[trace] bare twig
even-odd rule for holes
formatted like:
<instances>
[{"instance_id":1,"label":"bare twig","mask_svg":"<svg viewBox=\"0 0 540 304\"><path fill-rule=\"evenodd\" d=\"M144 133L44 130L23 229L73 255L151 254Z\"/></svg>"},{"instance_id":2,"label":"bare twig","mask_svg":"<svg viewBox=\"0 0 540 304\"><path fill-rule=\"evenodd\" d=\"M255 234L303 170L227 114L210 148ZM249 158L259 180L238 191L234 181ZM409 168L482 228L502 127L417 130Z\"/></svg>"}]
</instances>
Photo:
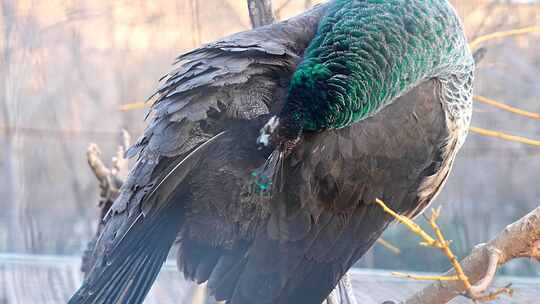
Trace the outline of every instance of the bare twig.
<instances>
[{"instance_id":1,"label":"bare twig","mask_svg":"<svg viewBox=\"0 0 540 304\"><path fill-rule=\"evenodd\" d=\"M511 260L518 258L532 258L540 261L540 207L539 207L518 221L508 226L493 239L484 245L478 246L473 250L471 254L461 261L461 265L471 284L476 284L471 287L473 293L477 295L480 291L484 292L493 280L496 269ZM462 283L457 281L446 281L444 282L436 282L428 286L415 294L404 302L406 304L438 304L446 303L457 296L464 293L465 289ZM497 296L502 293L512 293L508 285L487 296ZM449 271L444 276L454 276L456 271Z\"/></svg>"},{"instance_id":2,"label":"bare twig","mask_svg":"<svg viewBox=\"0 0 540 304\"><path fill-rule=\"evenodd\" d=\"M392 275L397 277L421 281L458 281L460 277L456 276L432 276L414 275L398 272L392 272Z\"/></svg>"},{"instance_id":3,"label":"bare twig","mask_svg":"<svg viewBox=\"0 0 540 304\"><path fill-rule=\"evenodd\" d=\"M389 214L412 231L414 233L418 235L425 241L421 244L424 245L435 246L436 240L429 235L417 224L409 218L398 214L391 209L380 199L376 199L376 203L387 213Z\"/></svg>"},{"instance_id":4,"label":"bare twig","mask_svg":"<svg viewBox=\"0 0 540 304\"><path fill-rule=\"evenodd\" d=\"M401 249L387 241L382 238L377 239L377 243L396 255L400 255L401 253Z\"/></svg>"},{"instance_id":5,"label":"bare twig","mask_svg":"<svg viewBox=\"0 0 540 304\"><path fill-rule=\"evenodd\" d=\"M452 284L457 288L459 287L460 291L455 293L454 297L464 291L464 295L476 302L478 301L483 302L493 300L503 294L507 294L511 296L513 291L507 286L496 290L490 293L487 291L493 281L498 267L504 256L503 251L491 245L484 246L488 257L486 270L483 277L477 277L475 286L453 253L450 247L451 242L446 240L437 222L441 212L440 208L433 211L428 221L435 235L434 239L414 222L406 217L400 215L392 210L383 202L377 199L376 202L385 212L391 215L414 233L422 238L424 246L440 249L449 259L453 267L453 272L440 276L421 276L399 273L392 273L396 276L416 280L424 280L435 281L440 285L447 283ZM447 303L443 301L435 302L433 298L425 301L421 298L423 296L419 296L408 303ZM534 245L534 250L538 251L538 245ZM539 235L536 239L540 239Z\"/></svg>"},{"instance_id":6,"label":"bare twig","mask_svg":"<svg viewBox=\"0 0 540 304\"><path fill-rule=\"evenodd\" d=\"M151 105L147 102L131 102L133 103L129 103L121 105L119 109L124 112L131 111L131 110L144 109L150 106Z\"/></svg>"},{"instance_id":7,"label":"bare twig","mask_svg":"<svg viewBox=\"0 0 540 304\"><path fill-rule=\"evenodd\" d=\"M533 119L538 120L540 120L540 114L538 113L531 112L517 108L501 102L482 96L477 96L473 97L475 101L483 103L514 114Z\"/></svg>"},{"instance_id":8,"label":"bare twig","mask_svg":"<svg viewBox=\"0 0 540 304\"><path fill-rule=\"evenodd\" d=\"M458 278L463 284L464 288L469 292L472 287L467 276L465 274L458 260L452 251L450 247L451 242L446 240L440 228L437 223L437 221L440 216L441 212L441 208L432 211L432 214L429 220L429 223L436 235L437 240L440 246L439 247L450 261L455 271Z\"/></svg>"},{"instance_id":9,"label":"bare twig","mask_svg":"<svg viewBox=\"0 0 540 304\"><path fill-rule=\"evenodd\" d=\"M474 50L474 49L478 48L481 44L487 41L504 38L515 36L532 33L540 33L540 26L533 26L529 27L513 30L496 32L491 34L483 35L475 39L469 43L470 48Z\"/></svg>"},{"instance_id":10,"label":"bare twig","mask_svg":"<svg viewBox=\"0 0 540 304\"><path fill-rule=\"evenodd\" d=\"M490 137L502 139L507 141L516 142L524 144L533 146L540 147L540 141L520 136L513 135L501 132L489 130L487 129L476 127L470 127L470 131L477 134L487 137Z\"/></svg>"}]
</instances>

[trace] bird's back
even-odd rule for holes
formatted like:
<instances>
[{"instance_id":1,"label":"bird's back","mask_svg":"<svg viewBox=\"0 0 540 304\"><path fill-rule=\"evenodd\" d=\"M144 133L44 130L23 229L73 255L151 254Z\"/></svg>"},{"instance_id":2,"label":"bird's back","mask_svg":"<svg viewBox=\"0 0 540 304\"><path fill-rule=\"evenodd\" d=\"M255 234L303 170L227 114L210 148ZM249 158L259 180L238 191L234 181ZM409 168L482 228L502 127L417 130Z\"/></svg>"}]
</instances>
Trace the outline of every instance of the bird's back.
<instances>
[{"instance_id":1,"label":"bird's back","mask_svg":"<svg viewBox=\"0 0 540 304\"><path fill-rule=\"evenodd\" d=\"M209 281L209 287L219 298L235 304L260 303L320 303L330 292L344 273L367 251L392 220L378 206L371 204L375 198L383 199L393 208L402 213L411 213L426 206L435 196L446 179L457 149L456 143L458 139L449 125L437 91L438 83L434 80L422 84L376 115L347 128L304 136L301 147L287 161L284 168L285 188L272 198L254 200L250 196L250 171L264 161L265 155L246 143L257 138L256 126L246 123L235 126L221 138L206 156L207 161L194 170L188 182L190 198L185 204L191 212L180 238L179 266L188 277L199 282Z\"/></svg>"}]
</instances>

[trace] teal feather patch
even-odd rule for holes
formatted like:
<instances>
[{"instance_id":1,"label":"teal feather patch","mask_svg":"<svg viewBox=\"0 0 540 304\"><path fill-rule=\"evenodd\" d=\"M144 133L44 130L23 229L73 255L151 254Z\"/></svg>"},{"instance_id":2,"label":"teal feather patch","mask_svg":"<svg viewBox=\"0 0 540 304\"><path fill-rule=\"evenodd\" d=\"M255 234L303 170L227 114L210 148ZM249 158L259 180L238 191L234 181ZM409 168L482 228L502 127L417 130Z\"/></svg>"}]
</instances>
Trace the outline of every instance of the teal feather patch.
<instances>
[{"instance_id":1,"label":"teal feather patch","mask_svg":"<svg viewBox=\"0 0 540 304\"><path fill-rule=\"evenodd\" d=\"M274 190L281 191L283 178L280 176L283 172L282 171L283 161L284 155L282 151L275 149L266 161L264 165L258 168L251 172L252 179L250 192L259 196L271 196Z\"/></svg>"}]
</instances>

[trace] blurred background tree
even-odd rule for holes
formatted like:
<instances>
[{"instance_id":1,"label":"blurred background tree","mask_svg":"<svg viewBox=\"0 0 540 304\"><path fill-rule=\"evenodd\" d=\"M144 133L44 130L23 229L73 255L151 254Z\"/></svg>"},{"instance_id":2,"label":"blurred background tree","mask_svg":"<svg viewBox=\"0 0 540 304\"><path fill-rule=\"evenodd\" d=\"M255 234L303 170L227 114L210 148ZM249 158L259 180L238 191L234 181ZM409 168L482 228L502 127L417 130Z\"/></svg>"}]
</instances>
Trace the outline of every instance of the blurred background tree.
<instances>
[{"instance_id":1,"label":"blurred background tree","mask_svg":"<svg viewBox=\"0 0 540 304\"><path fill-rule=\"evenodd\" d=\"M136 138L144 128L145 109L121 111L123 105L144 101L157 86L157 80L166 73L177 55L201 44L251 27L246 1L229 0L127 1L60 1L0 0L0 208L6 212L0 212L0 252L79 255L93 232L98 210L95 206L98 197L96 181L86 164L87 143L95 142L104 149L104 155L113 155L123 127ZM538 205L540 169L540 148L470 134L448 183L436 203L444 205L446 211L440 225L453 241L457 254L465 254L475 245L490 238L507 224L516 220ZM489 42L489 51L477 72L476 93L534 112L540 112L540 81L540 34L533 34ZM520 1L454 0L471 39L487 33L539 24L540 3ZM446 259L418 248L414 239L404 228L396 226L383 236L402 249L399 256L377 245L358 265L363 267L441 271L448 266ZM540 140L540 123L476 103L474 125ZM285 19L320 1L296 0L273 0L277 18ZM532 263L518 261L503 268L506 274L539 275L540 269Z\"/></svg>"}]
</instances>

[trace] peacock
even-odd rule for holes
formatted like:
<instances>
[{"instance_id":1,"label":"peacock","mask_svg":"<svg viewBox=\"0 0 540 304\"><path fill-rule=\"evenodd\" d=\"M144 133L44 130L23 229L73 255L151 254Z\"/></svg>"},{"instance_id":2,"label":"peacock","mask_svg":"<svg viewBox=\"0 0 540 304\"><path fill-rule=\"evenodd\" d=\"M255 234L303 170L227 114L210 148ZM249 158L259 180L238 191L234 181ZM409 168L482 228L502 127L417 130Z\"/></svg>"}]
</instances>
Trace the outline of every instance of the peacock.
<instances>
[{"instance_id":1,"label":"peacock","mask_svg":"<svg viewBox=\"0 0 540 304\"><path fill-rule=\"evenodd\" d=\"M346 273L368 250L393 220L373 203L378 197L399 213L412 217L421 213L440 191L448 177L457 154L466 137L472 111L472 89L474 64L461 23L452 5L446 0L333 0L286 21L236 34L179 56L172 72L165 76L153 99L149 123L140 139L126 153L137 160L105 220L105 227L94 248L91 271L69 303L142 303L173 245L178 245L177 266L186 278L201 283L206 282L215 299L232 304L318 304L324 301L336 286L347 289Z\"/></svg>"}]
</instances>

